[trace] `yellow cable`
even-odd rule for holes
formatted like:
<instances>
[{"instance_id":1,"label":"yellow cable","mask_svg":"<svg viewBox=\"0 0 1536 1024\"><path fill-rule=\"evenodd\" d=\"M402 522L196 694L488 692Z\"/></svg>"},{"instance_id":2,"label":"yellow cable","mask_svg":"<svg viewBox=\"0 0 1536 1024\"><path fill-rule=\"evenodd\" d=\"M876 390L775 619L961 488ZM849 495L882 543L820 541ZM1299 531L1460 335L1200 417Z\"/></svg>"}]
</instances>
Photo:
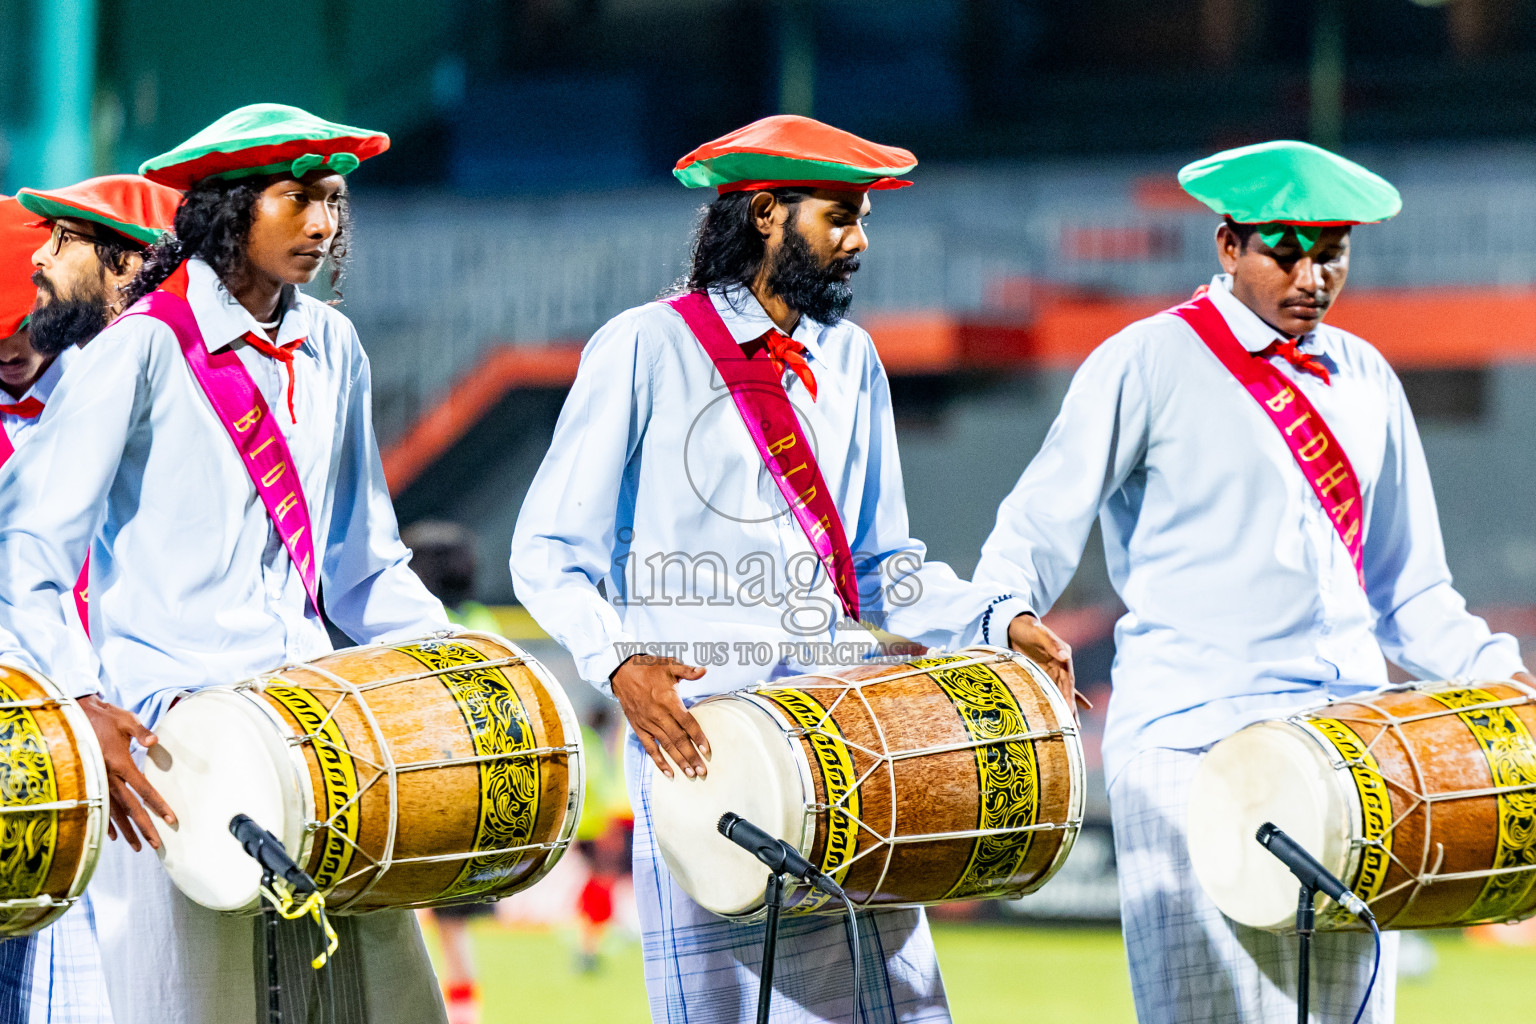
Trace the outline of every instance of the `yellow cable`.
<instances>
[{"instance_id":1,"label":"yellow cable","mask_svg":"<svg viewBox=\"0 0 1536 1024\"><path fill-rule=\"evenodd\" d=\"M275 878L273 888L262 886L259 891L272 905L281 918L292 921L308 915L312 917L326 936L328 943L327 949L312 960L312 967L317 970L324 966L330 956L335 953L339 945L339 938L329 922L326 914L324 896L317 891L311 893L304 901L296 906L294 896L285 883Z\"/></svg>"}]
</instances>

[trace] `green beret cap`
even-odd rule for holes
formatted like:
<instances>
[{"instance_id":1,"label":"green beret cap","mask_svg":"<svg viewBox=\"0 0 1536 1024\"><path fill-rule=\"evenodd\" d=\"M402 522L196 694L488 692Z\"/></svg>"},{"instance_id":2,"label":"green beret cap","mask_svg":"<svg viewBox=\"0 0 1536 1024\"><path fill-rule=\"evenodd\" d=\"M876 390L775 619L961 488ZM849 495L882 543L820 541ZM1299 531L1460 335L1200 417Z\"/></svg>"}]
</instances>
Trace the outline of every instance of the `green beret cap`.
<instances>
[{"instance_id":1,"label":"green beret cap","mask_svg":"<svg viewBox=\"0 0 1536 1024\"><path fill-rule=\"evenodd\" d=\"M278 104L252 104L232 111L169 152L144 162L139 172L151 180L183 191L208 178L234 178L281 173L298 177L319 166L344 175L355 169L362 161L385 151L390 143L385 134L326 121L299 108Z\"/></svg>"},{"instance_id":2,"label":"green beret cap","mask_svg":"<svg viewBox=\"0 0 1536 1024\"><path fill-rule=\"evenodd\" d=\"M1278 140L1227 150L1186 165L1178 173L1178 181L1188 193L1218 213L1244 224L1281 224L1296 228L1317 228L1378 222L1394 217L1402 208L1400 193L1384 179L1356 163L1317 146L1298 141ZM1285 232L1262 232L1266 244L1275 244ZM1302 231L1314 241L1318 231Z\"/></svg>"}]
</instances>

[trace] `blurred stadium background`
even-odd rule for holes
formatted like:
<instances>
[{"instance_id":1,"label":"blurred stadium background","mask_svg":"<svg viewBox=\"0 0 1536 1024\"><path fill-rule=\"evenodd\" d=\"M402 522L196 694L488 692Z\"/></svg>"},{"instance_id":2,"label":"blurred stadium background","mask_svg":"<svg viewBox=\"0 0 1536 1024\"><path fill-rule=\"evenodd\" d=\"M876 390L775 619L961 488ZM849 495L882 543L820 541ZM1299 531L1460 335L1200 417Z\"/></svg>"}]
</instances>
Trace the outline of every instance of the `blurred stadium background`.
<instances>
[{"instance_id":1,"label":"blurred stadium background","mask_svg":"<svg viewBox=\"0 0 1536 1024\"><path fill-rule=\"evenodd\" d=\"M131 170L237 104L265 100L295 103L334 119L389 131L395 146L352 177L358 232L343 302L373 356L377 426L402 524L446 518L469 526L479 548L478 594L507 632L546 659L587 709L598 699L514 602L505 568L508 537L588 334L614 313L653 297L681 273L698 198L670 181L672 162L699 142L775 110L809 114L920 155L917 189L878 197L853 316L872 331L893 379L912 522L932 554L969 573L998 503L1040 442L1078 361L1119 326L1184 296L1213 273L1212 216L1179 192L1172 174L1185 161L1227 145L1288 136L1340 147L1399 185L1406 205L1399 219L1358 232L1350 288L1332 319L1374 341L1400 371L1424 433L1457 585L1494 625L1536 643L1536 422L1536 0L457 0L0 0L0 191L57 186L97 173ZM1100 781L1093 781L1090 824L1063 876L1024 902L944 911L939 943L960 1021L1132 1019L1115 920L1114 868ZM473 928L490 1022L561 1008L573 1020L644 1020L637 952L621 925L608 939L602 973L573 974L571 923L580 863ZM1517 928L1475 937L1441 936L1417 948L1399 999L1402 1021L1479 1019L1458 991L1499 992L1505 1006L1536 1005L1536 950L1515 945ZM1082 682L1103 709L1117 608L1096 541L1050 622L1075 645Z\"/></svg>"}]
</instances>

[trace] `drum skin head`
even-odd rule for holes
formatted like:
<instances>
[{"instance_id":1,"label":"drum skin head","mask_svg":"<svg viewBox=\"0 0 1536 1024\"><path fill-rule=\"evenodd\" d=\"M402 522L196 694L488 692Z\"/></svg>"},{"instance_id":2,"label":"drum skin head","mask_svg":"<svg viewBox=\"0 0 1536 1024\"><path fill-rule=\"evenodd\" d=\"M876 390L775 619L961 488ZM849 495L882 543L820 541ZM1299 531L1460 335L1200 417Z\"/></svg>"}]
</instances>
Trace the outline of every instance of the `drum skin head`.
<instances>
[{"instance_id":1,"label":"drum skin head","mask_svg":"<svg viewBox=\"0 0 1536 1024\"><path fill-rule=\"evenodd\" d=\"M725 699L702 702L691 709L709 741L712 753L704 779L690 779L675 767L670 780L651 764L651 811L656 842L670 871L682 890L707 910L723 916L748 915L761 905L769 871L762 863L718 833L717 824L723 813L733 812L807 854L804 843L807 798L803 789L800 747L770 713L749 700Z\"/></svg>"},{"instance_id":2,"label":"drum skin head","mask_svg":"<svg viewBox=\"0 0 1536 1024\"><path fill-rule=\"evenodd\" d=\"M1244 925L1278 932L1293 929L1300 883L1255 837L1264 822L1273 822L1346 883L1351 839L1361 812L1346 770L1334 768L1323 748L1304 727L1287 721L1270 721L1251 726L1216 744L1202 759L1191 788L1187 822L1189 851L1195 875L1208 895L1225 915Z\"/></svg>"},{"instance_id":3,"label":"drum skin head","mask_svg":"<svg viewBox=\"0 0 1536 1024\"><path fill-rule=\"evenodd\" d=\"M177 887L193 901L218 912L252 909L258 901L261 869L229 832L229 821L241 812L284 841L290 855L301 861L305 802L282 730L256 701L232 689L215 686L182 699L164 715L155 731L159 741L144 765L145 775L170 805L179 822L175 828L156 822L163 845L157 854Z\"/></svg>"}]
</instances>

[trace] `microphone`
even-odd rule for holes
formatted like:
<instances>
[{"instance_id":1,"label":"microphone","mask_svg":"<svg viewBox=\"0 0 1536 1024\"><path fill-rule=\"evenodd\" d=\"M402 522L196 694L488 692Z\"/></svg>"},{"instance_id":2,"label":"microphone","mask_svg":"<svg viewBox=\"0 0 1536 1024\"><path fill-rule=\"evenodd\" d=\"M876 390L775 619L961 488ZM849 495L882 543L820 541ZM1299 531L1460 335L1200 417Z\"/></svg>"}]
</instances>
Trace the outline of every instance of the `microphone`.
<instances>
[{"instance_id":1,"label":"microphone","mask_svg":"<svg viewBox=\"0 0 1536 1024\"><path fill-rule=\"evenodd\" d=\"M1362 920L1373 921L1374 917L1367 905L1309 853L1271 822L1266 822L1257 830L1256 839L1289 869L1304 886L1321 892Z\"/></svg>"},{"instance_id":2,"label":"microphone","mask_svg":"<svg viewBox=\"0 0 1536 1024\"><path fill-rule=\"evenodd\" d=\"M288 855L282 842L247 815L242 813L234 815L229 824L229 830L241 844L246 853L258 862L266 872L281 878L295 894L315 892L317 887L312 878Z\"/></svg>"},{"instance_id":3,"label":"microphone","mask_svg":"<svg viewBox=\"0 0 1536 1024\"><path fill-rule=\"evenodd\" d=\"M770 835L760 828L733 812L727 812L721 816L717 825L718 831L729 840L753 855L777 874L787 873L834 897L844 898L844 893L834 881L811 865L801 854L787 843Z\"/></svg>"}]
</instances>

